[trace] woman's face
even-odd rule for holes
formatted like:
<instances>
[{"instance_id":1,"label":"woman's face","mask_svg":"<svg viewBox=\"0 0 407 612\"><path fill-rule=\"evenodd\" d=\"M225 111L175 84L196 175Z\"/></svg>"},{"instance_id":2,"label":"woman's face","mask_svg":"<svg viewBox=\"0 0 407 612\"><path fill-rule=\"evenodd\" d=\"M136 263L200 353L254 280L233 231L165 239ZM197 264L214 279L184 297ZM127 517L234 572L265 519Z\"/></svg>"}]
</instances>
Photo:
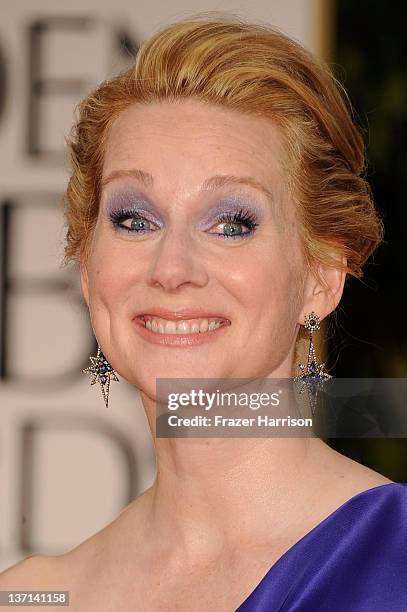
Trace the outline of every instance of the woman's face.
<instances>
[{"instance_id":1,"label":"woman's face","mask_svg":"<svg viewBox=\"0 0 407 612\"><path fill-rule=\"evenodd\" d=\"M103 183L99 214L92 240L87 266L82 268L82 285L97 340L110 363L119 374L153 398L156 378L212 378L283 377L292 376L293 351L299 324L303 319L305 271L294 206L288 191L281 137L277 128L269 121L188 99L178 102L165 102L132 106L117 118L109 135L103 170ZM206 330L212 319L221 323L220 327ZM174 327L187 318L190 324Z\"/></svg>"}]
</instances>

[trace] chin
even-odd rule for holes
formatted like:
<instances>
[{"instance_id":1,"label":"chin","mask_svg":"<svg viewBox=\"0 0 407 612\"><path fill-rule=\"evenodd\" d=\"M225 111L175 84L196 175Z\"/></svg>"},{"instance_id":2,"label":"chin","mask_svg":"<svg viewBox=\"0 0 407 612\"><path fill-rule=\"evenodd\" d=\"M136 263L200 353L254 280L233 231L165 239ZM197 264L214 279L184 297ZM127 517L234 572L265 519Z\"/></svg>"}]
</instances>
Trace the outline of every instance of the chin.
<instances>
[{"instance_id":1,"label":"chin","mask_svg":"<svg viewBox=\"0 0 407 612\"><path fill-rule=\"evenodd\" d=\"M183 368L176 364L170 367L168 363L160 368L158 365L142 372L138 371L132 378L132 384L136 386L140 391L144 393L153 400L157 400L157 380L166 379L173 379L177 381L176 386L176 390L180 392L189 390L194 385L193 381L201 379L208 382L206 385L203 381L200 387L211 388L210 380L214 380L215 387L219 386L219 379L230 379L224 368L209 367L203 363L197 364L194 368L190 363L188 367ZM170 386L163 381L159 383L159 389L170 392L174 390L174 385ZM164 396L160 395L162 402Z\"/></svg>"}]
</instances>

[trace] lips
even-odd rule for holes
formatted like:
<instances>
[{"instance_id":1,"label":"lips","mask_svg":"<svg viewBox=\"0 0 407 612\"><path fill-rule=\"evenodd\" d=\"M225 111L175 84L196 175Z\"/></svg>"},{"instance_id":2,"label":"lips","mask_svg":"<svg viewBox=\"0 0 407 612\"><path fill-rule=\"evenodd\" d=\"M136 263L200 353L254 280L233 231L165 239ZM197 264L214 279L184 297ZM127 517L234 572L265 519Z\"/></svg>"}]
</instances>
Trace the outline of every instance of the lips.
<instances>
[{"instance_id":1,"label":"lips","mask_svg":"<svg viewBox=\"0 0 407 612\"><path fill-rule=\"evenodd\" d=\"M196 319L218 319L228 323L231 321L221 313L201 308L184 308L173 310L162 308L152 307L147 310L139 312L134 317L143 319L147 317L155 317L172 321Z\"/></svg>"},{"instance_id":2,"label":"lips","mask_svg":"<svg viewBox=\"0 0 407 612\"><path fill-rule=\"evenodd\" d=\"M159 308L150 308L136 314L133 319L137 333L150 343L163 346L177 348L190 348L217 340L231 323L223 314L202 308L185 308L174 310Z\"/></svg>"}]
</instances>

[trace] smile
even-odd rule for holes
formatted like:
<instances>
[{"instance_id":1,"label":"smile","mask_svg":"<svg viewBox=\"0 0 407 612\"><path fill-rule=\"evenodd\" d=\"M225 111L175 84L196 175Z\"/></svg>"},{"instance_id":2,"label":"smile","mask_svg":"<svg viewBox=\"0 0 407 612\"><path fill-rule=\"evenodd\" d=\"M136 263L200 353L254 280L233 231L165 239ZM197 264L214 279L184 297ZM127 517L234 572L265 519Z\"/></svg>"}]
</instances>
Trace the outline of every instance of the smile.
<instances>
[{"instance_id":1,"label":"smile","mask_svg":"<svg viewBox=\"0 0 407 612\"><path fill-rule=\"evenodd\" d=\"M230 320L217 316L208 316L210 313L196 313L186 310L177 312L173 312L161 310L159 313L141 314L137 315L133 320L138 334L150 343L167 347L180 348L190 348L215 341L225 333L227 329L231 324ZM207 315L205 316L193 316L196 314Z\"/></svg>"},{"instance_id":2,"label":"smile","mask_svg":"<svg viewBox=\"0 0 407 612\"><path fill-rule=\"evenodd\" d=\"M221 326L227 324L227 320L216 317L217 318L199 318L180 320L176 321L144 315L141 318L144 322L145 327L154 333L163 334L193 334L210 332L216 330Z\"/></svg>"}]
</instances>

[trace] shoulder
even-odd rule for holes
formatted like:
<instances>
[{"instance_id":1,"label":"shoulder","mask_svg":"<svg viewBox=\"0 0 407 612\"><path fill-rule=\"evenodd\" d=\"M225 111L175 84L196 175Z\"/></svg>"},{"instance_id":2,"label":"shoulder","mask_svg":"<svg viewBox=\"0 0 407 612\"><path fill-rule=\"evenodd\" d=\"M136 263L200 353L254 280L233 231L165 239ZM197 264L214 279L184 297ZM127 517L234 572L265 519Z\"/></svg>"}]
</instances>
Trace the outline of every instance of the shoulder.
<instances>
[{"instance_id":1,"label":"shoulder","mask_svg":"<svg viewBox=\"0 0 407 612\"><path fill-rule=\"evenodd\" d=\"M361 494L367 494L357 498L362 503L365 497L368 504L374 501L375 497L390 495L393 489L407 489L401 485L397 488L397 483L376 471L361 464L331 448L325 443L315 444L316 454L313 461L315 478L311 479L311 484L304 510L301 515L303 523L309 516L309 524L310 528L329 516L335 511ZM352 503L348 506L355 509L357 504ZM395 485L386 487L381 485Z\"/></svg>"},{"instance_id":2,"label":"shoulder","mask_svg":"<svg viewBox=\"0 0 407 612\"><path fill-rule=\"evenodd\" d=\"M337 501L344 497L343 501L356 494L377 486L394 483L391 479L380 473L338 452L324 442L317 446L317 451L316 460L318 465L322 466L323 482L325 479L326 491L331 493L333 496L338 495Z\"/></svg>"},{"instance_id":3,"label":"shoulder","mask_svg":"<svg viewBox=\"0 0 407 612\"><path fill-rule=\"evenodd\" d=\"M61 588L65 580L63 567L64 563L63 556L58 556L32 555L22 560L0 573L0 590L16 590L20 589L31 590L52 590L54 587Z\"/></svg>"},{"instance_id":4,"label":"shoulder","mask_svg":"<svg viewBox=\"0 0 407 612\"><path fill-rule=\"evenodd\" d=\"M110 523L65 553L53 556L49 555L32 555L11 566L0 573L0 590L15 590L23 588L27 590L49 590L60 589L67 590L71 588L77 591L86 589L90 579L97 580L99 575L105 570L106 566L111 565L114 561L115 544L120 542L123 547L130 530L121 528L122 518L126 517L126 510L135 503L132 502Z\"/></svg>"},{"instance_id":5,"label":"shoulder","mask_svg":"<svg viewBox=\"0 0 407 612\"><path fill-rule=\"evenodd\" d=\"M72 589L76 592L84 588L86 584L86 577L94 565L100 551L103 547L104 537L107 527L94 534L71 549L59 555L32 555L18 562L0 573L0 590L16 590L20 589L31 590L68 590Z\"/></svg>"},{"instance_id":6,"label":"shoulder","mask_svg":"<svg viewBox=\"0 0 407 612\"><path fill-rule=\"evenodd\" d=\"M87 612L92 609L89 605L88 585L86 581L86 566L78 561L76 557L68 552L62 555L56 556L34 555L26 558L0 573L0 591L68 591L69 605L71 612ZM47 605L48 610L60 610L60 604L57 606Z\"/></svg>"},{"instance_id":7,"label":"shoulder","mask_svg":"<svg viewBox=\"0 0 407 612\"><path fill-rule=\"evenodd\" d=\"M80 559L68 552L58 556L34 555L26 558L0 573L0 591L68 591L69 605L72 612L88 612L89 608L87 597L89 586L86 581L86 563L80 563ZM46 606L50 610L60 610L60 606L52 606Z\"/></svg>"}]
</instances>

